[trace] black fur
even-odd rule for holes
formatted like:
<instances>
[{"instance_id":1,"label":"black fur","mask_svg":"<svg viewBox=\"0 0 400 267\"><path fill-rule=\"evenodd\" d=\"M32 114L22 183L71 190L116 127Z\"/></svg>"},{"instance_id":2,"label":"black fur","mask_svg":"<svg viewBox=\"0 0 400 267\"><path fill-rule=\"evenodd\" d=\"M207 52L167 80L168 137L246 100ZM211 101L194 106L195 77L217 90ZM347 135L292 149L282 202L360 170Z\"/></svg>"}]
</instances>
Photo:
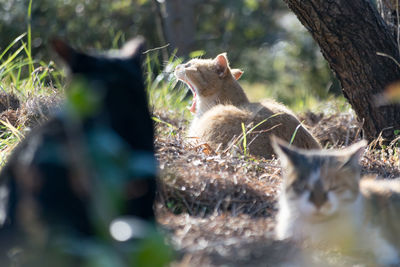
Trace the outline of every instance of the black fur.
<instances>
[{"instance_id":1,"label":"black fur","mask_svg":"<svg viewBox=\"0 0 400 267\"><path fill-rule=\"evenodd\" d=\"M42 231L56 233L61 230L85 236L92 236L98 228L102 206L101 201L108 198L107 191L109 184L118 183L123 206L113 212L117 215L129 214L149 220L153 219L153 205L156 189L153 138L153 126L149 110L142 76L141 63L142 40L136 39L129 43L115 56L85 54L76 51L61 41L53 41L53 47L71 69L72 77L84 80L84 90L99 103L95 108L84 114L74 110L74 99L70 97L65 109L43 125L35 128L13 152L0 175L1 187L9 193L3 198L0 207L7 217L0 231L0 252L4 255L12 246L20 241L39 235ZM100 188L106 189L106 193L96 191Z\"/></svg>"}]
</instances>

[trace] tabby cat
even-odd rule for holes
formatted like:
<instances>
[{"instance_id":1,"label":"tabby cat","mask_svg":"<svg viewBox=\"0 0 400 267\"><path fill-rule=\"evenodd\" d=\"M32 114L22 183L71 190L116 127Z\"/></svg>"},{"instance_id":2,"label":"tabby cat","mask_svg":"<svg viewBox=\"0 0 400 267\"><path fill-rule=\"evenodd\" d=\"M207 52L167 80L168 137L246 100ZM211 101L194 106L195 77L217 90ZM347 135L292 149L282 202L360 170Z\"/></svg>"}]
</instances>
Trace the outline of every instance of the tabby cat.
<instances>
[{"instance_id":1,"label":"tabby cat","mask_svg":"<svg viewBox=\"0 0 400 267\"><path fill-rule=\"evenodd\" d=\"M378 264L386 266L400 263L399 259L400 241L400 179L390 180L378 180L366 177L360 180L361 167L358 161L364 152L366 141L361 141L343 150L314 150L306 151L289 146L282 141L273 139L274 148L281 161L283 176L283 185L279 200L279 209L277 220L276 234L278 239L290 238L294 240L321 247L338 249L345 252L353 252L358 251L372 254Z\"/></svg>"},{"instance_id":2,"label":"tabby cat","mask_svg":"<svg viewBox=\"0 0 400 267\"><path fill-rule=\"evenodd\" d=\"M230 69L226 53L218 55L215 59L193 59L185 64L178 65L175 70L175 76L188 85L193 94L193 104L189 110L195 114L188 133L189 137L198 137L202 141L207 143L216 150L221 144L223 149L229 146L234 139L242 134L242 122L248 128L246 133L249 154L271 157L273 152L270 142L269 135L274 134L287 141L294 137L294 144L299 147L308 149L321 147L311 134L288 108L270 99L260 103L253 103L249 101L243 89L237 81L243 73L240 69ZM257 125L253 130L250 129Z\"/></svg>"}]
</instances>

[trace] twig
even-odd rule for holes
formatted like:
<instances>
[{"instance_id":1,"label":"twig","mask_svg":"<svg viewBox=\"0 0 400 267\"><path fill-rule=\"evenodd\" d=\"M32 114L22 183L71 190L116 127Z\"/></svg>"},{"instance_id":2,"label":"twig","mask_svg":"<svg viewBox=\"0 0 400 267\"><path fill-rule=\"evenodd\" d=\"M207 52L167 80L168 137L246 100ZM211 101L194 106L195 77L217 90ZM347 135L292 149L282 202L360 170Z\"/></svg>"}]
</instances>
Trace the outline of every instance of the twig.
<instances>
[{"instance_id":1,"label":"twig","mask_svg":"<svg viewBox=\"0 0 400 267\"><path fill-rule=\"evenodd\" d=\"M399 67L400 67L400 64L396 59L389 55L384 53L378 52L376 52L377 55L386 57L390 59Z\"/></svg>"},{"instance_id":2,"label":"twig","mask_svg":"<svg viewBox=\"0 0 400 267\"><path fill-rule=\"evenodd\" d=\"M150 49L149 49L142 53L143 54L147 54L147 53L163 49L169 46L170 45L169 43L163 46Z\"/></svg>"},{"instance_id":3,"label":"twig","mask_svg":"<svg viewBox=\"0 0 400 267\"><path fill-rule=\"evenodd\" d=\"M193 215L193 212L191 208L186 200L180 193L176 192L175 192L178 197L181 198L182 201L188 210L189 214L192 215Z\"/></svg>"},{"instance_id":4,"label":"twig","mask_svg":"<svg viewBox=\"0 0 400 267\"><path fill-rule=\"evenodd\" d=\"M251 211L250 216L254 216L259 212L264 209L265 209L269 206L271 205L268 203L265 204L261 204L259 208L258 208L252 212Z\"/></svg>"}]
</instances>

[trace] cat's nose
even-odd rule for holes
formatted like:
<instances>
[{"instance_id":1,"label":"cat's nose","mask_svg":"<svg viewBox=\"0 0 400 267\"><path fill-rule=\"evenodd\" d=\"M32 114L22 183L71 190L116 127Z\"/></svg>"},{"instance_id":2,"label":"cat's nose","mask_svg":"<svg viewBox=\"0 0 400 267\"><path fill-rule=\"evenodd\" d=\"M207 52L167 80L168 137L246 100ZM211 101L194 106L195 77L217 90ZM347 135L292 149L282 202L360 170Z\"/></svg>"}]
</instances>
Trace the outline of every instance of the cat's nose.
<instances>
[{"instance_id":1,"label":"cat's nose","mask_svg":"<svg viewBox=\"0 0 400 267\"><path fill-rule=\"evenodd\" d=\"M312 190L309 197L309 201L313 203L316 207L318 209L319 209L325 204L328 199L327 197L327 193L319 190Z\"/></svg>"}]
</instances>

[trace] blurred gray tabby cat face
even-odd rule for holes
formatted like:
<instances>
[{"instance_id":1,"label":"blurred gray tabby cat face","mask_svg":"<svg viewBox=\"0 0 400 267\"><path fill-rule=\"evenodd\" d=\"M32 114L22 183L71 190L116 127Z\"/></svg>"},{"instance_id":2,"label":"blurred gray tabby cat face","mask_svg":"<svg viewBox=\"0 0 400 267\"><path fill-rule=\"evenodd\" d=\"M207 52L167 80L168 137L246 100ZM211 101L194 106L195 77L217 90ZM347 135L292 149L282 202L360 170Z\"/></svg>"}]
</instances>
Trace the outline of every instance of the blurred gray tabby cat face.
<instances>
[{"instance_id":1,"label":"blurred gray tabby cat face","mask_svg":"<svg viewBox=\"0 0 400 267\"><path fill-rule=\"evenodd\" d=\"M276 230L277 239L284 239L288 238L309 244L316 248L337 249L342 252L353 254L357 251L372 253L375 259L375 263L385 266L400 263L398 252L400 248L400 228L398 223L400 219L400 179L394 180L378 180L366 177L360 180L361 167L359 161L366 145L365 141L359 142L345 149L337 150L316 150L306 151L290 147L282 141L274 139L274 148L281 161L282 166L283 182L279 202L279 209Z\"/></svg>"}]
</instances>

